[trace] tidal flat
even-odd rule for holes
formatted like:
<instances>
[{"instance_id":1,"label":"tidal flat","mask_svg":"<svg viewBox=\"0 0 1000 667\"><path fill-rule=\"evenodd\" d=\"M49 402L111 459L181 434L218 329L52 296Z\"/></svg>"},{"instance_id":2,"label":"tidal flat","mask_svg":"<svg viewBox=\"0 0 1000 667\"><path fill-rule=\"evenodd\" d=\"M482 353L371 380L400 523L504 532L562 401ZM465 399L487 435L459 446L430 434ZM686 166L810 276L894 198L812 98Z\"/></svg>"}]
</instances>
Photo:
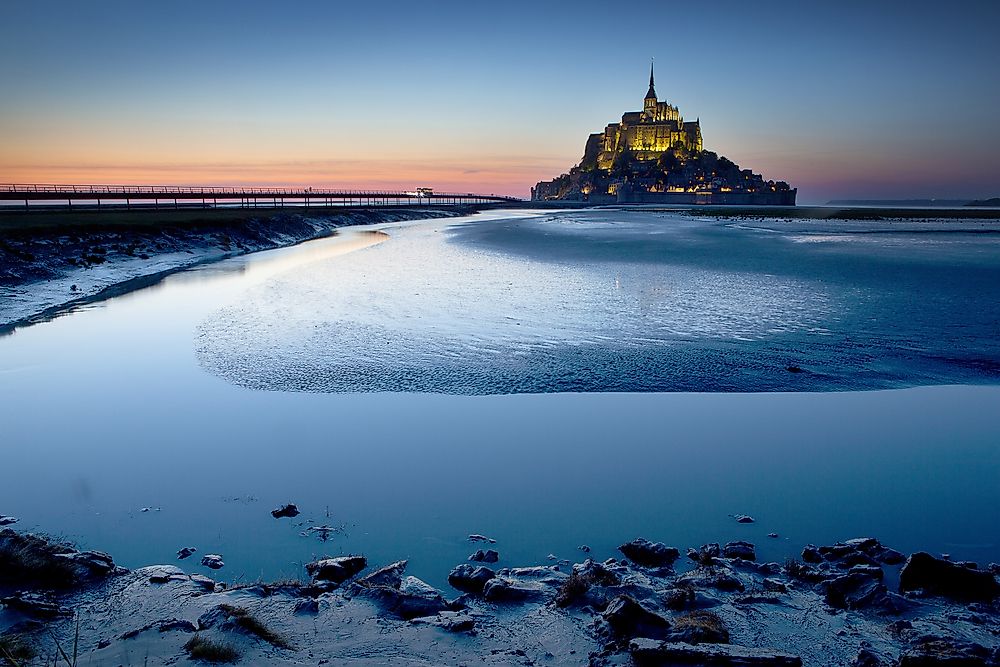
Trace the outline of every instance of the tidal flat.
<instances>
[{"instance_id":1,"label":"tidal flat","mask_svg":"<svg viewBox=\"0 0 1000 667\"><path fill-rule=\"evenodd\" d=\"M96 303L0 339L0 399L5 407L1 514L18 517L18 533L42 532L111 554L132 573L118 580L142 600L155 588L143 566L169 563L228 585L223 597L171 608L196 625L204 603L233 604L233 587L288 578L308 585L305 563L361 553L376 567L407 558L407 572L453 598L447 574L471 555L470 533L496 538L500 569L541 565L567 575L571 563L622 557L617 547L638 535L679 547L744 541L755 545L757 561L782 564L808 546L870 535L907 554L923 550L983 566L1000 560L1000 537L993 508L1000 506L1000 395L996 331L1000 329L1000 222L945 220L892 221L736 220L660 211L579 210L567 212L491 212L472 217L354 227L298 246L231 258L168 276L155 286ZM565 651L566 664L581 664L606 646L584 620L553 620L554 584L531 612L542 626L580 631L580 656ZM947 605L930 614L940 630L955 613L995 619L995 612ZM317 618L346 624L345 602L329 591ZM397 629L417 643L438 641L440 628L416 629L403 618ZM544 660L548 647L530 658L491 653L485 645L457 660L492 654L494 662ZM723 605L717 609L738 644L753 644ZM883 659L906 650L914 637L877 648ZM811 589L808 608L826 614L825 592ZM292 501L302 513L275 520L269 512ZM858 631L836 654L855 653L868 630ZM207 592L175 578L184 599ZM853 632L844 618L815 632ZM220 571L199 564L209 553L223 557ZM886 570L887 591L898 591L896 570ZM175 560L183 547L198 548L190 560ZM502 638L504 623L480 623ZM162 657L180 656L187 636ZM669 579L648 587L661 592L676 585ZM989 632L962 635L988 645ZM628 642L601 660L629 654ZM753 524L737 523L735 514L753 515Z\"/></svg>"}]
</instances>

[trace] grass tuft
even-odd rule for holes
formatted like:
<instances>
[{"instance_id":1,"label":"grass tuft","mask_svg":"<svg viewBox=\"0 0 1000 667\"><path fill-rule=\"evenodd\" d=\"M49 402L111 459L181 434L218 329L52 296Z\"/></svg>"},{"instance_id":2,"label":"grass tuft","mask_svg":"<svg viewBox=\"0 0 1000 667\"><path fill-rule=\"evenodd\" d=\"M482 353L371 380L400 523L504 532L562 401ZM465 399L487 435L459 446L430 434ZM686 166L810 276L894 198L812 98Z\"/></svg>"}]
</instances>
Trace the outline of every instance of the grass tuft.
<instances>
[{"instance_id":1,"label":"grass tuft","mask_svg":"<svg viewBox=\"0 0 1000 667\"><path fill-rule=\"evenodd\" d=\"M73 563L58 555L73 551L66 546L57 544L36 535L17 533L10 529L0 530L0 581L12 581L19 584L29 582L48 587L61 588L72 586L77 580L77 570Z\"/></svg>"},{"instance_id":2,"label":"grass tuft","mask_svg":"<svg viewBox=\"0 0 1000 667\"><path fill-rule=\"evenodd\" d=\"M224 642L208 639L196 634L184 646L191 660L197 660L212 663L236 663L240 658L242 654L232 645Z\"/></svg>"},{"instance_id":3,"label":"grass tuft","mask_svg":"<svg viewBox=\"0 0 1000 667\"><path fill-rule=\"evenodd\" d=\"M18 635L0 635L0 664L4 667L21 667L29 663L37 654L34 648Z\"/></svg>"},{"instance_id":4,"label":"grass tuft","mask_svg":"<svg viewBox=\"0 0 1000 667\"><path fill-rule=\"evenodd\" d=\"M586 594L590 587L590 584L586 577L580 575L573 571L562 583L555 597L555 602L558 607L567 607L579 598Z\"/></svg>"},{"instance_id":5,"label":"grass tuft","mask_svg":"<svg viewBox=\"0 0 1000 667\"><path fill-rule=\"evenodd\" d=\"M698 641L716 643L729 643L729 633L722 619L714 612L703 610L695 610L674 618L674 629L680 631L689 631Z\"/></svg>"},{"instance_id":6,"label":"grass tuft","mask_svg":"<svg viewBox=\"0 0 1000 667\"><path fill-rule=\"evenodd\" d=\"M555 597L555 603L560 607L568 607L578 599L587 593L591 586L610 586L619 584L618 577L597 564L583 574L574 571L563 581Z\"/></svg>"},{"instance_id":7,"label":"grass tuft","mask_svg":"<svg viewBox=\"0 0 1000 667\"><path fill-rule=\"evenodd\" d=\"M222 604L219 608L233 621L238 628L276 647L290 650L294 648L286 638L266 626L245 608L226 604Z\"/></svg>"}]
</instances>

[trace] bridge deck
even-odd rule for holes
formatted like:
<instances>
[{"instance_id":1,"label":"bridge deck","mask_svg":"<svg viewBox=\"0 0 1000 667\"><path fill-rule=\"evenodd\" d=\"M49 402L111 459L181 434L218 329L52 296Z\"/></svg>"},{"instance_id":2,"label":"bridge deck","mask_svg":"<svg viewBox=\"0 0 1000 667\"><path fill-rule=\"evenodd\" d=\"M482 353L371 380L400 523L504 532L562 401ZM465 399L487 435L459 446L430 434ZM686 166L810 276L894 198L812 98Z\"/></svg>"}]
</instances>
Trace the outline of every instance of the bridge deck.
<instances>
[{"instance_id":1,"label":"bridge deck","mask_svg":"<svg viewBox=\"0 0 1000 667\"><path fill-rule=\"evenodd\" d=\"M47 209L58 203L72 208L75 202L97 202L98 206L107 205L131 207L133 202L154 202L153 206L173 207L199 205L204 207L225 206L259 207L288 206L320 207L327 206L383 207L390 206L432 205L437 206L520 202L519 198L472 193L425 193L379 190L351 190L308 188L109 185L12 184L0 184L0 202L17 203L30 211L33 201ZM136 207L149 207L148 203Z\"/></svg>"}]
</instances>

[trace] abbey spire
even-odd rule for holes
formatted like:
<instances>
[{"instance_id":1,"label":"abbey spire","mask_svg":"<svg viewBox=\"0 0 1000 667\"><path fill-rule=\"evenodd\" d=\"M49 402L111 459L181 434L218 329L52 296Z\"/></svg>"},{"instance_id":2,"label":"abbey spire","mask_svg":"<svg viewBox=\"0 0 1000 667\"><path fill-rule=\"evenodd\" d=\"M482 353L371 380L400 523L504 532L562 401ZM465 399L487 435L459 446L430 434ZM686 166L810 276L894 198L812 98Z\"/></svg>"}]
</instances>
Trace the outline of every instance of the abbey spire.
<instances>
[{"instance_id":1,"label":"abbey spire","mask_svg":"<svg viewBox=\"0 0 1000 667\"><path fill-rule=\"evenodd\" d=\"M651 99L656 100L657 96L654 87L653 61L651 59L650 71L649 84L649 88L647 93L644 99Z\"/></svg>"}]
</instances>

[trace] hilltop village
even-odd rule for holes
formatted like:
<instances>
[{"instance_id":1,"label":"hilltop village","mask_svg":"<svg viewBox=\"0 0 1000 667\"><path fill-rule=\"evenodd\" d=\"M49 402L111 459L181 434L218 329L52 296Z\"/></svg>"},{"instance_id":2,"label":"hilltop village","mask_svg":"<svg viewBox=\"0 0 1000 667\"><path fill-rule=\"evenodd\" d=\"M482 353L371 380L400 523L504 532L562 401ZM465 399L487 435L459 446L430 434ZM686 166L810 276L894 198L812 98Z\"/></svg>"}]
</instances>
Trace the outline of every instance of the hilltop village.
<instances>
[{"instance_id":1,"label":"hilltop village","mask_svg":"<svg viewBox=\"0 0 1000 667\"><path fill-rule=\"evenodd\" d=\"M567 173L549 181L538 182L532 190L532 200L573 200L600 203L655 203L795 205L796 191L784 182L765 181L761 175L740 167L728 159L713 152L704 150L700 119L685 121L676 106L657 99L652 65L648 90L643 102L643 110L624 113L620 122L607 125L604 131L589 135L581 162Z\"/></svg>"}]
</instances>

